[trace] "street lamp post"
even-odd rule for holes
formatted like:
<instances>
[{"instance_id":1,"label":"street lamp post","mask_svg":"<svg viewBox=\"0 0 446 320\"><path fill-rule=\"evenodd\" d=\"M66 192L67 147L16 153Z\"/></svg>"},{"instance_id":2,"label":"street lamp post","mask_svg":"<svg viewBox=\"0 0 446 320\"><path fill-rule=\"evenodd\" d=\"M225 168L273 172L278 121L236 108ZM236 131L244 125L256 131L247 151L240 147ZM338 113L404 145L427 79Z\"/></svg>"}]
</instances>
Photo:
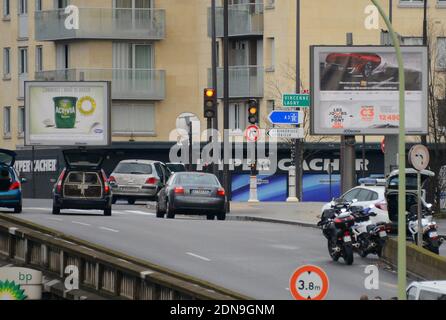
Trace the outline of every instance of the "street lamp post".
<instances>
[{"instance_id":1,"label":"street lamp post","mask_svg":"<svg viewBox=\"0 0 446 320\"><path fill-rule=\"evenodd\" d=\"M400 116L399 131L399 187L398 191L399 195L398 202L399 202L398 209L398 296L400 300L406 300L406 294L407 280L406 276L407 272L406 267L406 177L405 173L406 165L405 134L406 134L405 125L405 79L404 64L398 37L393 28L392 24L381 6L378 2L378 0L371 0L378 9L387 26L392 38L396 53L399 70L399 112Z\"/></svg>"}]
</instances>

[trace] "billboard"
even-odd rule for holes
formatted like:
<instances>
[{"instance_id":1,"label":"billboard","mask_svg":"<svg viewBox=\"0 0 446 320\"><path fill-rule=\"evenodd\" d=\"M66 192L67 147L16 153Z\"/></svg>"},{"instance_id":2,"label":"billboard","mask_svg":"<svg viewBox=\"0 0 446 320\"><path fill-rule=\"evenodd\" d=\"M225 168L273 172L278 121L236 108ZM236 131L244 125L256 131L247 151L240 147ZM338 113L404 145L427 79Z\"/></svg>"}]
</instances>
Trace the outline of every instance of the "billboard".
<instances>
[{"instance_id":1,"label":"billboard","mask_svg":"<svg viewBox=\"0 0 446 320\"><path fill-rule=\"evenodd\" d=\"M285 202L288 196L288 176L285 174L278 174L274 175L259 175L257 183L258 187L258 199L262 202ZM237 202L248 202L250 190L250 174L234 174L232 177L232 201Z\"/></svg>"},{"instance_id":2,"label":"billboard","mask_svg":"<svg viewBox=\"0 0 446 320\"><path fill-rule=\"evenodd\" d=\"M110 93L110 82L45 82L31 81L25 83L25 144L32 146L106 146L110 144L110 106L111 102Z\"/></svg>"},{"instance_id":3,"label":"billboard","mask_svg":"<svg viewBox=\"0 0 446 320\"><path fill-rule=\"evenodd\" d=\"M398 65L394 48L378 46L311 46L311 53L311 96L312 105L311 130L313 135L386 135L399 134L399 82ZM423 135L428 133L428 59L426 47L402 47L406 80L406 131L408 135Z\"/></svg>"}]
</instances>

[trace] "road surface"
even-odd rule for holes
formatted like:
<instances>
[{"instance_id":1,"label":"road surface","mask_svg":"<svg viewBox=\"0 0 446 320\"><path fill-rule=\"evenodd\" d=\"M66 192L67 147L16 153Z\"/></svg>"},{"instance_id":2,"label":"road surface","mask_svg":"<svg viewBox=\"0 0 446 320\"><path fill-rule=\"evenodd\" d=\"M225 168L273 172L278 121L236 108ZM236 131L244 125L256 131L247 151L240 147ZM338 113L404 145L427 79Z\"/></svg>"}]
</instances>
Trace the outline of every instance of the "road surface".
<instances>
[{"instance_id":1,"label":"road surface","mask_svg":"<svg viewBox=\"0 0 446 320\"><path fill-rule=\"evenodd\" d=\"M309 264L313 264L323 268L327 272L330 282L329 299L357 299L364 294L374 297L378 295L386 299L397 295L396 273L380 268L380 289L372 291L365 290L364 282L367 276L364 271L367 265L378 264L377 258L362 259L356 255L354 266L347 266L342 262L334 263L328 256L325 239L317 229L256 222L226 221L206 221L201 218L181 217L175 220L157 219L151 211L143 206L114 205L112 217L104 217L101 212L77 210L62 211L62 215L53 216L50 209L51 200L26 200L24 204L24 212L19 217L133 256L214 283L257 299L291 299L289 288L289 280L292 274L298 267Z\"/></svg>"}]
</instances>

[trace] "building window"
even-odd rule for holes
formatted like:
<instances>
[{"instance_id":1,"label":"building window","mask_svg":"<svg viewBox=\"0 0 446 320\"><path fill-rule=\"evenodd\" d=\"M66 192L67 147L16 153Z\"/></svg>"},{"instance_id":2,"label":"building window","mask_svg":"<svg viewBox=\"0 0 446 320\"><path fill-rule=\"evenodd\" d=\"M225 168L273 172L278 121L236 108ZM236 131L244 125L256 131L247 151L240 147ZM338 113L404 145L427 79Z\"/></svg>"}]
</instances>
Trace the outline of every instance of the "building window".
<instances>
[{"instance_id":1,"label":"building window","mask_svg":"<svg viewBox=\"0 0 446 320\"><path fill-rule=\"evenodd\" d=\"M26 15L28 12L28 1L26 0L19 0L19 15Z\"/></svg>"},{"instance_id":2,"label":"building window","mask_svg":"<svg viewBox=\"0 0 446 320\"><path fill-rule=\"evenodd\" d=\"M35 11L42 11L42 0L36 0L35 5Z\"/></svg>"},{"instance_id":3,"label":"building window","mask_svg":"<svg viewBox=\"0 0 446 320\"><path fill-rule=\"evenodd\" d=\"M58 9L65 9L69 4L69 0L55 0L55 7L56 5Z\"/></svg>"},{"instance_id":4,"label":"building window","mask_svg":"<svg viewBox=\"0 0 446 320\"><path fill-rule=\"evenodd\" d=\"M10 78L11 69L10 52L10 48L4 48L3 51L3 74L4 78Z\"/></svg>"},{"instance_id":5,"label":"building window","mask_svg":"<svg viewBox=\"0 0 446 320\"><path fill-rule=\"evenodd\" d=\"M18 133L19 137L22 137L24 135L25 125L25 108L22 106L18 108Z\"/></svg>"},{"instance_id":6,"label":"building window","mask_svg":"<svg viewBox=\"0 0 446 320\"><path fill-rule=\"evenodd\" d=\"M155 133L155 106L152 104L121 103L112 105L112 128L113 134L121 134L128 135L132 134L137 135L151 135Z\"/></svg>"},{"instance_id":7,"label":"building window","mask_svg":"<svg viewBox=\"0 0 446 320\"><path fill-rule=\"evenodd\" d=\"M446 38L445 38L442 37L437 39L437 52L436 63L436 67L440 69L446 69Z\"/></svg>"},{"instance_id":8,"label":"building window","mask_svg":"<svg viewBox=\"0 0 446 320\"><path fill-rule=\"evenodd\" d=\"M401 0L399 1L400 5L415 6L419 6L424 4L424 0Z\"/></svg>"},{"instance_id":9,"label":"building window","mask_svg":"<svg viewBox=\"0 0 446 320\"><path fill-rule=\"evenodd\" d=\"M268 38L267 42L268 44L269 65L268 67L269 71L274 71L275 67L275 38Z\"/></svg>"},{"instance_id":10,"label":"building window","mask_svg":"<svg viewBox=\"0 0 446 320\"><path fill-rule=\"evenodd\" d=\"M43 71L43 48L42 46L38 46L37 48L36 46L36 72L39 72Z\"/></svg>"},{"instance_id":11,"label":"building window","mask_svg":"<svg viewBox=\"0 0 446 320\"><path fill-rule=\"evenodd\" d=\"M4 107L3 114L3 126L4 136L9 137L10 137L11 133L11 107Z\"/></svg>"},{"instance_id":12,"label":"building window","mask_svg":"<svg viewBox=\"0 0 446 320\"><path fill-rule=\"evenodd\" d=\"M28 49L26 48L19 48L19 74L27 74L28 72Z\"/></svg>"},{"instance_id":13,"label":"building window","mask_svg":"<svg viewBox=\"0 0 446 320\"><path fill-rule=\"evenodd\" d=\"M10 16L10 0L3 0L3 17L6 18Z\"/></svg>"},{"instance_id":14,"label":"building window","mask_svg":"<svg viewBox=\"0 0 446 320\"><path fill-rule=\"evenodd\" d=\"M408 46L415 45L423 45L423 38L421 37L402 37L402 45Z\"/></svg>"}]
</instances>

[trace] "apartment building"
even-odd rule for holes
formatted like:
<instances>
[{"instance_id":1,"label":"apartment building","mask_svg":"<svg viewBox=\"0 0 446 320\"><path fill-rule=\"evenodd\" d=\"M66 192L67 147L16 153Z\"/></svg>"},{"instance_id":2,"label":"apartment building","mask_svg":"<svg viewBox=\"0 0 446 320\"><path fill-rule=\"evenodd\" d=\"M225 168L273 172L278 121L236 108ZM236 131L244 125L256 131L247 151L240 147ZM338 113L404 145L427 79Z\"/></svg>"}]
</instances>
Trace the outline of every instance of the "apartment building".
<instances>
[{"instance_id":1,"label":"apartment building","mask_svg":"<svg viewBox=\"0 0 446 320\"><path fill-rule=\"evenodd\" d=\"M186 111L196 114L204 127L206 123L202 116L202 90L211 84L211 49L210 0L0 0L0 44L2 67L0 78L0 143L2 147L14 149L23 147L24 114L23 83L27 80L65 81L84 80L112 80L112 137L114 142L131 141L157 142L170 140L178 116ZM296 0L230 0L230 123L230 128L243 130L247 124L247 110L246 103L249 98L258 98L261 103L262 126L267 128L266 115L273 109L279 107L281 93L295 92L296 22ZM309 47L314 44L335 45L345 44L347 33L352 31L355 45L379 45L382 41L381 29L387 29L381 19L378 29L367 29L364 23L368 15L364 9L372 3L368 0L301 0L301 75L304 89L309 89ZM420 44L422 34L423 0L393 0L393 21L405 44ZM223 48L221 39L223 35L223 14L222 1L217 0L218 80L219 97L223 92ZM446 0L429 0L429 22L440 30L446 20ZM79 30L65 29L65 7L72 4L79 8ZM438 33L438 72L446 67L446 34ZM383 5L388 9L389 0L382 0Z\"/></svg>"}]
</instances>

